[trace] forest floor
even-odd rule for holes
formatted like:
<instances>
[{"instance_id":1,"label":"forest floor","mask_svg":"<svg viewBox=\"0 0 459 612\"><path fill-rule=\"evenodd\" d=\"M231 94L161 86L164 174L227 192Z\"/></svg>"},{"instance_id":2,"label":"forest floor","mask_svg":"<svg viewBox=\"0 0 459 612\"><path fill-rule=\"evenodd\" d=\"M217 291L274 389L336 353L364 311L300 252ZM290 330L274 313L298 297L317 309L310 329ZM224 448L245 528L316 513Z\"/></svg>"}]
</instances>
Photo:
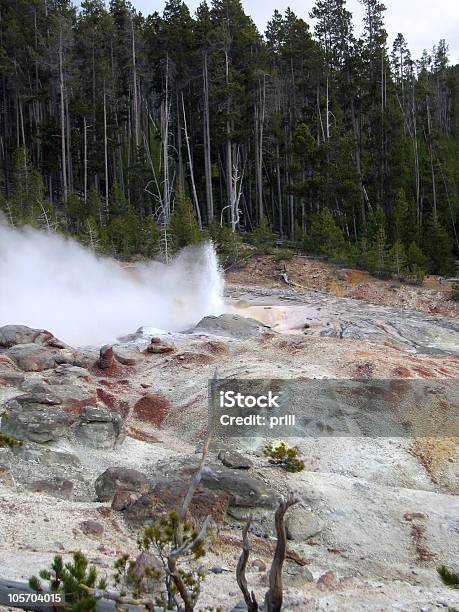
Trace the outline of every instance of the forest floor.
<instances>
[{"instance_id":1,"label":"forest floor","mask_svg":"<svg viewBox=\"0 0 459 612\"><path fill-rule=\"evenodd\" d=\"M301 291L322 291L340 297L348 297L373 303L410 309L452 317L459 317L459 303L451 300L452 283L435 276L427 276L422 286L407 285L393 280L381 280L364 271L345 268L319 259L296 255L290 260L277 261L274 256L253 256L245 266L227 273L226 277L229 284L253 287L287 288L283 275L287 273L291 288Z\"/></svg>"}]
</instances>

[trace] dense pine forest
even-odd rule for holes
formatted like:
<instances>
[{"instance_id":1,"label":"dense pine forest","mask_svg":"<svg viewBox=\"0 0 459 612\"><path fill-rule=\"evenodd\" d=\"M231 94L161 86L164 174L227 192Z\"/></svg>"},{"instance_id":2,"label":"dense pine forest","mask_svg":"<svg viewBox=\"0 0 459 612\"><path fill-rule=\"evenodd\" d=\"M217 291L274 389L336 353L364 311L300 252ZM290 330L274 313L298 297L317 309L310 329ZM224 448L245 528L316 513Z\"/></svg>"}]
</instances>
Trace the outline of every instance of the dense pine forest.
<instances>
[{"instance_id":1,"label":"dense pine forest","mask_svg":"<svg viewBox=\"0 0 459 612\"><path fill-rule=\"evenodd\" d=\"M12 225L28 224L73 235L95 250L122 258L168 256L180 247L210 235L224 255L236 261L244 240L266 250L282 243L378 273L420 282L426 272L449 275L454 272L459 204L459 65L450 65L447 42L443 40L414 59L401 33L390 47L384 23L385 7L377 0L360 0L365 10L362 36L358 38L344 0L317 0L310 16L275 12L262 34L237 0L214 0L200 5L194 17L182 0L168 0L163 14L141 15L125 0L84 0L78 8L66 0L0 0L0 74L1 78L0 167L0 207Z\"/></svg>"}]
</instances>

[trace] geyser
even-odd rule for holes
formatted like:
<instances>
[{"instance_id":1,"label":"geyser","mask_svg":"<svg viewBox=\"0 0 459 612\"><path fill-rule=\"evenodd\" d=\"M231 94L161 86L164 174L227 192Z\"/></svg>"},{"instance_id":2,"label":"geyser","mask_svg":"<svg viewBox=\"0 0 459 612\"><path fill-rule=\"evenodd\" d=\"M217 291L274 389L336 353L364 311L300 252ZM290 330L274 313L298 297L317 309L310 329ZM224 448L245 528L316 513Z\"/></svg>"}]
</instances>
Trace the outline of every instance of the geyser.
<instances>
[{"instance_id":1,"label":"geyser","mask_svg":"<svg viewBox=\"0 0 459 612\"><path fill-rule=\"evenodd\" d=\"M172 331L182 331L197 323L204 315L223 313L223 280L212 243L208 243L186 248L168 265L152 261L136 266L134 270L123 269L119 263L111 259L98 256L72 239L26 227L16 228L0 223L0 325L21 324L49 330L66 342L74 346L112 342L120 335L131 332L144 325Z\"/></svg>"}]
</instances>

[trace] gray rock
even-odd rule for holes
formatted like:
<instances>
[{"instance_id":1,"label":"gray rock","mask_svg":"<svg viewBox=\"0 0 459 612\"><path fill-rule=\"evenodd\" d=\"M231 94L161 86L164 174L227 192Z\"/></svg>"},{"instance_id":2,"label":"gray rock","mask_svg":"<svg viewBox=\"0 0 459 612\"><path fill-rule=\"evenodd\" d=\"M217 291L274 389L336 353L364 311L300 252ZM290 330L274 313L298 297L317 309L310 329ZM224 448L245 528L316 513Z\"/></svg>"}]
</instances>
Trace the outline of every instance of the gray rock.
<instances>
[{"instance_id":1,"label":"gray rock","mask_svg":"<svg viewBox=\"0 0 459 612\"><path fill-rule=\"evenodd\" d=\"M24 380L24 374L17 372L1 368L0 371L0 387L5 386L20 387Z\"/></svg>"},{"instance_id":2,"label":"gray rock","mask_svg":"<svg viewBox=\"0 0 459 612\"><path fill-rule=\"evenodd\" d=\"M91 406L85 407L81 416L82 421L87 423L96 422L101 422L106 423L112 421L112 414L103 409Z\"/></svg>"},{"instance_id":3,"label":"gray rock","mask_svg":"<svg viewBox=\"0 0 459 612\"><path fill-rule=\"evenodd\" d=\"M56 367L56 360L53 351L46 347L31 343L32 344L19 344L8 349L6 354L14 361L21 370L26 371L41 371L51 369Z\"/></svg>"},{"instance_id":4,"label":"gray rock","mask_svg":"<svg viewBox=\"0 0 459 612\"><path fill-rule=\"evenodd\" d=\"M14 447L11 452L25 461L33 461L45 466L64 466L79 467L81 463L78 457L71 453L43 448L39 446L35 446L30 444L26 444Z\"/></svg>"},{"instance_id":5,"label":"gray rock","mask_svg":"<svg viewBox=\"0 0 459 612\"><path fill-rule=\"evenodd\" d=\"M224 466L216 465L210 465L203 468L201 484L207 488L214 490L221 490L229 493L231 497L230 506L255 507L259 506L264 507L270 507L276 502L276 495L274 491L266 486L263 482L240 471L230 469Z\"/></svg>"},{"instance_id":6,"label":"gray rock","mask_svg":"<svg viewBox=\"0 0 459 612\"><path fill-rule=\"evenodd\" d=\"M269 327L254 319L234 314L223 314L219 316L206 316L195 326L194 331L208 333L214 335L239 339L247 339L253 337L270 330Z\"/></svg>"},{"instance_id":7,"label":"gray rock","mask_svg":"<svg viewBox=\"0 0 459 612\"><path fill-rule=\"evenodd\" d=\"M82 444L92 448L109 450L120 446L125 437L123 422L120 416L95 407L87 406L84 411L76 431L77 440Z\"/></svg>"},{"instance_id":8,"label":"gray rock","mask_svg":"<svg viewBox=\"0 0 459 612\"><path fill-rule=\"evenodd\" d=\"M143 355L137 350L127 348L123 347L115 346L113 348L113 353L116 360L123 365L130 366L134 366L143 359Z\"/></svg>"},{"instance_id":9,"label":"gray rock","mask_svg":"<svg viewBox=\"0 0 459 612\"><path fill-rule=\"evenodd\" d=\"M20 440L27 440L39 443L46 443L68 435L70 427L77 417L65 412L60 405L60 399L50 394L31 394L19 396L7 402L5 406L5 411L2 418L1 432Z\"/></svg>"},{"instance_id":10,"label":"gray rock","mask_svg":"<svg viewBox=\"0 0 459 612\"><path fill-rule=\"evenodd\" d=\"M60 477L55 477L53 478L34 481L29 487L31 491L63 499L72 499L73 495L73 483L67 479Z\"/></svg>"},{"instance_id":11,"label":"gray rock","mask_svg":"<svg viewBox=\"0 0 459 612\"><path fill-rule=\"evenodd\" d=\"M119 467L110 467L95 480L95 490L99 501L107 502L112 501L117 489L139 492L143 494L147 493L151 487L145 474L134 469Z\"/></svg>"},{"instance_id":12,"label":"gray rock","mask_svg":"<svg viewBox=\"0 0 459 612\"><path fill-rule=\"evenodd\" d=\"M297 564L287 563L284 567L283 578L283 582L284 586L298 589L302 589L306 587L307 583L314 583L314 578L310 570L305 566L301 566Z\"/></svg>"},{"instance_id":13,"label":"gray rock","mask_svg":"<svg viewBox=\"0 0 459 612\"><path fill-rule=\"evenodd\" d=\"M57 339L49 332L45 330L32 328L22 325L7 325L0 328L0 347L10 348L17 345L33 343L44 346L52 346L58 348L62 348L66 345Z\"/></svg>"},{"instance_id":14,"label":"gray rock","mask_svg":"<svg viewBox=\"0 0 459 612\"><path fill-rule=\"evenodd\" d=\"M79 526L80 530L86 535L101 537L104 532L104 528L102 524L93 520L87 520L80 523Z\"/></svg>"},{"instance_id":15,"label":"gray rock","mask_svg":"<svg viewBox=\"0 0 459 612\"><path fill-rule=\"evenodd\" d=\"M218 456L218 459L222 461L223 465L229 468L247 470L251 468L253 464L249 459L237 452L227 451L221 451Z\"/></svg>"},{"instance_id":16,"label":"gray rock","mask_svg":"<svg viewBox=\"0 0 459 612\"><path fill-rule=\"evenodd\" d=\"M300 507L292 507L286 515L285 523L287 538L296 541L304 541L320 533L323 529L323 525L319 518L312 512Z\"/></svg>"}]
</instances>

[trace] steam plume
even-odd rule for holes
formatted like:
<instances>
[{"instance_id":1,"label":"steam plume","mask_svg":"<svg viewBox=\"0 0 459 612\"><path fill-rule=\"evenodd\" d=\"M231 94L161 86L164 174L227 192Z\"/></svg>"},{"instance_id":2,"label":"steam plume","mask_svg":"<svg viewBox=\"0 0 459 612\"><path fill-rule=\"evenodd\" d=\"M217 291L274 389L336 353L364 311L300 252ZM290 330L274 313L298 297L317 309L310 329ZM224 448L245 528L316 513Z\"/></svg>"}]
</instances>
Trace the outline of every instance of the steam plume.
<instances>
[{"instance_id":1,"label":"steam plume","mask_svg":"<svg viewBox=\"0 0 459 612\"><path fill-rule=\"evenodd\" d=\"M223 310L223 283L213 246L209 243L185 249L168 265L155 262L140 265L133 270L127 270L111 259L99 257L72 239L26 227L19 229L2 224L0 219L0 325L20 324L47 329L73 346L107 343L144 325L174 331L185 330L208 314L220 314Z\"/></svg>"}]
</instances>

